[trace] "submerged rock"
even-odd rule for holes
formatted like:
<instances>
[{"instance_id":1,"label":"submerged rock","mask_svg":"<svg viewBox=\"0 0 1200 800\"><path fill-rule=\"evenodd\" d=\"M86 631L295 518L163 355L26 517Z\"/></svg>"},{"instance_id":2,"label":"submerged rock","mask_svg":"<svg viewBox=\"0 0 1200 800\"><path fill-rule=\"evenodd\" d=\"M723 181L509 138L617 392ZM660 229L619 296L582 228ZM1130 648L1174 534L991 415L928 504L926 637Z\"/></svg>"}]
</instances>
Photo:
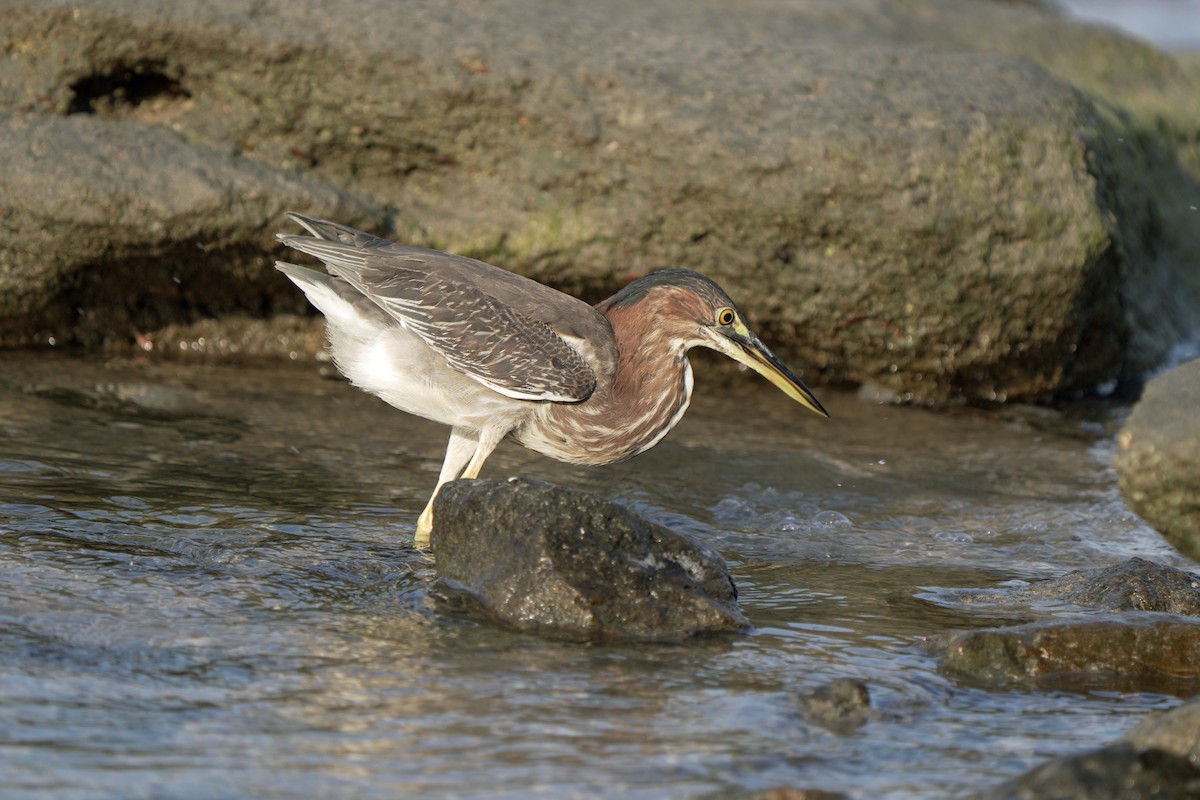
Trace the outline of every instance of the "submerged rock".
<instances>
[{"instance_id":1,"label":"submerged rock","mask_svg":"<svg viewBox=\"0 0 1200 800\"><path fill-rule=\"evenodd\" d=\"M1200 796L1200 769L1185 758L1158 749L1138 750L1126 744L1119 744L1094 751L1053 759L1008 782L976 796L976 800L1194 800Z\"/></svg>"},{"instance_id":2,"label":"submerged rock","mask_svg":"<svg viewBox=\"0 0 1200 800\"><path fill-rule=\"evenodd\" d=\"M1149 522L1183 553L1200 561L1200 407L1200 363L1200 359L1182 365L1149 382L1141 399L1135 407L1118 437L1119 452L1116 461L1121 489L1131 508Z\"/></svg>"},{"instance_id":3,"label":"submerged rock","mask_svg":"<svg viewBox=\"0 0 1200 800\"><path fill-rule=\"evenodd\" d=\"M869 689L866 684L854 679L838 679L805 693L798 698L798 704L802 715L806 721L841 735L852 733L872 718Z\"/></svg>"},{"instance_id":4,"label":"submerged rock","mask_svg":"<svg viewBox=\"0 0 1200 800\"><path fill-rule=\"evenodd\" d=\"M1200 691L1200 621L1160 614L1142 614L1114 619L1048 622L965 632L952 638L941 661L943 670L966 681L992 688L1022 687L1080 691L1095 690L1156 691L1187 697Z\"/></svg>"},{"instance_id":5,"label":"submerged rock","mask_svg":"<svg viewBox=\"0 0 1200 800\"><path fill-rule=\"evenodd\" d=\"M1132 558L1118 565L1099 569L1074 571L1062 577L1042 581L1021 589L1007 589L988 594L989 598L1002 605L1035 605L1048 602L1058 602L1105 611L1151 611L1200 617L1200 576L1178 569L1139 558Z\"/></svg>"},{"instance_id":6,"label":"submerged rock","mask_svg":"<svg viewBox=\"0 0 1200 800\"><path fill-rule=\"evenodd\" d=\"M1077 571L1033 588L1044 597L1052 596L1077 605L1113 611L1152 611L1200 617L1200 577L1178 569L1139 558L1133 558L1121 564L1108 568L1086 571Z\"/></svg>"},{"instance_id":7,"label":"submerged rock","mask_svg":"<svg viewBox=\"0 0 1200 800\"><path fill-rule=\"evenodd\" d=\"M569 636L593 636L662 641L679 640L698 633L740 631L750 626L737 604L736 587L720 555L597 495L527 479L455 481L443 487L436 498L431 543L441 578L477 599L491 616L517 629Z\"/></svg>"}]
</instances>

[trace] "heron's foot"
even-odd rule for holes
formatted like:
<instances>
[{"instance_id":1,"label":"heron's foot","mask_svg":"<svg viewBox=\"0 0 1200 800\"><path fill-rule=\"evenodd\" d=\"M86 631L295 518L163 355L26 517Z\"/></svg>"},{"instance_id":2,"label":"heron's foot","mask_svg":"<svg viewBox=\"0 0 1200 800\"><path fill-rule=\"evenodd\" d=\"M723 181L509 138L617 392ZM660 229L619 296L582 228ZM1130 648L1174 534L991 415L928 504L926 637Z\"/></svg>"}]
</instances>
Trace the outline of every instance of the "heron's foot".
<instances>
[{"instance_id":1,"label":"heron's foot","mask_svg":"<svg viewBox=\"0 0 1200 800\"><path fill-rule=\"evenodd\" d=\"M430 537L433 519L432 502L423 510L423 511L418 519L416 531L414 538L414 546L421 549L428 549L430 546Z\"/></svg>"}]
</instances>

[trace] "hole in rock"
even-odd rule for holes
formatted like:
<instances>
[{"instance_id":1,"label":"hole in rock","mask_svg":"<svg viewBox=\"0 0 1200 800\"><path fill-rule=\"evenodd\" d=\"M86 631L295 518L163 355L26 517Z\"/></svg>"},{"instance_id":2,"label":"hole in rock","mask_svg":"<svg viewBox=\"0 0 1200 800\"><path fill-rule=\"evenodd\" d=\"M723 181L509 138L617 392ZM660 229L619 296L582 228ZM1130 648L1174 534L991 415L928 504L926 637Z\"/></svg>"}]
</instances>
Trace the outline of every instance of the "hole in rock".
<instances>
[{"instance_id":1,"label":"hole in rock","mask_svg":"<svg viewBox=\"0 0 1200 800\"><path fill-rule=\"evenodd\" d=\"M159 61L142 61L131 64L117 63L80 78L71 85L71 97L68 107L68 114L92 114L108 116L159 111L188 99L190 95L178 80L166 72L166 63Z\"/></svg>"}]
</instances>

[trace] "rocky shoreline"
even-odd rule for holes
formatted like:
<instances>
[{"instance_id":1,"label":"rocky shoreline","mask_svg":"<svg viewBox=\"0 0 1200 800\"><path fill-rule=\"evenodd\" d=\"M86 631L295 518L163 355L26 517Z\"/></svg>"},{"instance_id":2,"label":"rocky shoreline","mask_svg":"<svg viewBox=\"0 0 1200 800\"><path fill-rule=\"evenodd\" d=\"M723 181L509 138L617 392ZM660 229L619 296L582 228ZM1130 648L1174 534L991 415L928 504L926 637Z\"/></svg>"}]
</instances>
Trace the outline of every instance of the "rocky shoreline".
<instances>
[{"instance_id":1,"label":"rocky shoreline","mask_svg":"<svg viewBox=\"0 0 1200 800\"><path fill-rule=\"evenodd\" d=\"M536 481L512 478L459 481L445 485L436 502L432 541L439 573L452 599L445 612L455 614L454 598L469 598L472 611L510 628L553 638L677 642L696 635L737 634L750 628L739 606L733 579L720 555L613 502L588 493ZM975 613L1001 611L1026 618L1010 626L965 630L937 641L943 673L956 682L993 691L1145 692L1177 695L1186 701L1200 694L1200 578L1198 574L1135 558L1111 568L1085 570L1018 588L942 592L938 603ZM1094 751L1055 758L1003 784L975 795L982 800L1006 798L1192 798L1200 789L1200 699L1193 699L1168 712L1149 716L1118 741ZM870 686L860 681L842 678L797 697L797 709L805 722L845 737L888 714L872 706ZM756 799L838 795L790 787L752 795Z\"/></svg>"},{"instance_id":2,"label":"rocky shoreline","mask_svg":"<svg viewBox=\"0 0 1200 800\"><path fill-rule=\"evenodd\" d=\"M1200 59L1166 54L1115 33L1021 4L927 0L899 8L881 0L733 12L715 0L674 15L672 3L618 3L605 14L582 2L444 5L433 0L325 14L302 5L224 0L194 10L110 0L91 4L8 2L1 40L12 57L0 67L0 219L0 346L54 346L196 358L316 358L323 349L322 323L272 267L285 210L299 209L408 241L488 259L594 301L651 269L682 265L710 273L736 297L774 348L812 383L862 384L874 397L932 405L1038 400L1093 391L1170 365L1200 332ZM1155 394L1176 391L1190 371L1156 380L1122 437L1122 483L1133 507L1195 558L1194 433L1155 426Z\"/></svg>"},{"instance_id":3,"label":"rocky shoreline","mask_svg":"<svg viewBox=\"0 0 1200 800\"><path fill-rule=\"evenodd\" d=\"M1126 501L1184 555L1200 560L1200 360L1177 365L1200 329L1200 63L1022 4L946 0L818 2L792 8L686 0L540 3L345 2L334 15L315 3L225 0L197 6L112 0L80 5L56 1L3 3L0 133L0 347L49 347L187 358L319 358L323 324L272 267L286 210L297 209L417 244L478 256L595 301L652 269L682 265L709 273L731 291L775 350L814 384L857 385L881 399L939 407L1074 398L1151 378L1118 437L1117 467ZM1200 787L1200 582L1194 572L1137 560L1016 590L963 592L956 609L1004 608L1020 617L1011 626L970 628L938 642L943 674L964 685L1004 691L1161 692L1186 701L1102 750L1053 760L978 797L1195 797ZM749 626L722 557L598 498L524 480L449 484L440 496L433 547L444 582L494 622L547 636L676 642L700 634L736 636ZM797 698L798 715L843 737L879 718L867 684L846 679ZM772 797L833 795L783 788Z\"/></svg>"},{"instance_id":4,"label":"rocky shoreline","mask_svg":"<svg viewBox=\"0 0 1200 800\"><path fill-rule=\"evenodd\" d=\"M868 384L884 396L925 404L1030 400L1093 388L1158 368L1200 325L1200 225L1196 225L1200 64L1035 7L994 2L816 3L783 10L690 2L684 15L671 2L557 3L350 3L334 16L304 4L226 0L194 8L111 0L90 4L7 2L2 43L11 56L0 69L0 150L9 166L1 180L0 345L142 348L170 354L312 356L321 337L278 330L271 317L305 308L271 268L284 209L299 209L415 243L477 256L596 300L656 267L685 266L706 272L730 289L779 352L814 382Z\"/></svg>"}]
</instances>

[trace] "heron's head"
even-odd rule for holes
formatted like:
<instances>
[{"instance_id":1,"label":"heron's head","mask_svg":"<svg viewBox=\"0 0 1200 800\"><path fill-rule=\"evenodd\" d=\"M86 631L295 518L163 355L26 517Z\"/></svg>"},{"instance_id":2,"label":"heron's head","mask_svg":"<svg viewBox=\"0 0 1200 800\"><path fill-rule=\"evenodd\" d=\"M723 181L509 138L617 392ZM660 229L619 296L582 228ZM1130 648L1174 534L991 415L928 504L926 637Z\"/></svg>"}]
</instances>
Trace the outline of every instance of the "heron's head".
<instances>
[{"instance_id":1,"label":"heron's head","mask_svg":"<svg viewBox=\"0 0 1200 800\"><path fill-rule=\"evenodd\" d=\"M806 408L827 417L828 413L805 383L771 352L748 327L741 313L723 289L710 279L690 270L673 269L655 272L634 281L597 307L606 316L633 320L682 350L703 346L717 351L753 369Z\"/></svg>"}]
</instances>

